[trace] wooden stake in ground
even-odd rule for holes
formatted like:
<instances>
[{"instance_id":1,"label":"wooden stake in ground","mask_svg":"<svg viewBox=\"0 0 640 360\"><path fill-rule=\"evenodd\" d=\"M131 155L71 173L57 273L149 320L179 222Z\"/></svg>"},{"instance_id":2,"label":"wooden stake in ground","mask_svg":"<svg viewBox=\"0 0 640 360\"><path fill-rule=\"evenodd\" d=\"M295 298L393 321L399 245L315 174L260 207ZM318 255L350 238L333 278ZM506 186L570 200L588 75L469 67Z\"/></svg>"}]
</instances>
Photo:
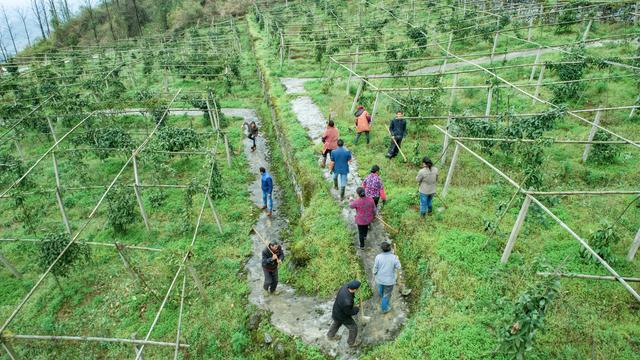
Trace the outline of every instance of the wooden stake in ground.
<instances>
[{"instance_id":1,"label":"wooden stake in ground","mask_svg":"<svg viewBox=\"0 0 640 360\"><path fill-rule=\"evenodd\" d=\"M508 260L515 244L515 242L524 222L526 216L531 202L531 196L525 196L525 198L511 233L502 255L501 259L501 263L505 264Z\"/></svg>"},{"instance_id":2,"label":"wooden stake in ground","mask_svg":"<svg viewBox=\"0 0 640 360\"><path fill-rule=\"evenodd\" d=\"M633 261L637 252L640 247L640 231L639 229L635 236L634 240L630 248L627 256L627 260L632 261Z\"/></svg>"},{"instance_id":3,"label":"wooden stake in ground","mask_svg":"<svg viewBox=\"0 0 640 360\"><path fill-rule=\"evenodd\" d=\"M11 262L0 253L0 263L2 263L15 277L20 279L22 278L22 274L15 268Z\"/></svg>"},{"instance_id":4,"label":"wooden stake in ground","mask_svg":"<svg viewBox=\"0 0 640 360\"><path fill-rule=\"evenodd\" d=\"M598 129L598 127L596 127L600 124L602 113L600 110L596 112L595 118L588 137L588 141L593 141L593 139ZM586 162L591 149L591 144L586 144L585 147L582 157L582 162L584 163Z\"/></svg>"},{"instance_id":5,"label":"wooden stake in ground","mask_svg":"<svg viewBox=\"0 0 640 360\"><path fill-rule=\"evenodd\" d=\"M132 159L134 175L134 180L135 182L133 187L137 201L139 205L140 211L147 231L151 231L149 222L141 195L140 190L140 181L138 173L137 158L136 150L132 155Z\"/></svg>"},{"instance_id":6,"label":"wooden stake in ground","mask_svg":"<svg viewBox=\"0 0 640 360\"><path fill-rule=\"evenodd\" d=\"M442 194L442 198L445 198L447 194L448 190L449 187L452 180L453 174L459 155L460 150L460 146L458 142L456 140L456 144L447 175L441 194Z\"/></svg>"},{"instance_id":7,"label":"wooden stake in ground","mask_svg":"<svg viewBox=\"0 0 640 360\"><path fill-rule=\"evenodd\" d=\"M354 97L351 108L350 112L353 113L363 90L365 83L364 79L363 81L362 79L361 81L355 96Z\"/></svg>"}]
</instances>

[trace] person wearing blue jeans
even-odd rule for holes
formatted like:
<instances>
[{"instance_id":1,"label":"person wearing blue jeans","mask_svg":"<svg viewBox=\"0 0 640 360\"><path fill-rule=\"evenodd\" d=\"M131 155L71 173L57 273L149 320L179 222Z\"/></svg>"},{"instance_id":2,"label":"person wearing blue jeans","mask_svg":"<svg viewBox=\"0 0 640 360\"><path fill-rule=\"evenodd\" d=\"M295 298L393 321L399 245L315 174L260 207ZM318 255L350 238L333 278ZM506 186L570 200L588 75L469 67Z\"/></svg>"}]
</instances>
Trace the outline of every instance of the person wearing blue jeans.
<instances>
[{"instance_id":1,"label":"person wearing blue jeans","mask_svg":"<svg viewBox=\"0 0 640 360\"><path fill-rule=\"evenodd\" d=\"M390 311L390 301L393 289L396 282L396 271L400 271L401 265L397 256L391 252L391 244L385 241L381 245L382 252L375 257L373 272L375 276L375 280L378 287L378 293L381 299L381 310L383 314Z\"/></svg>"},{"instance_id":2,"label":"person wearing blue jeans","mask_svg":"<svg viewBox=\"0 0 640 360\"><path fill-rule=\"evenodd\" d=\"M330 169L333 173L334 189L340 189L341 200L344 200L345 189L346 187L349 170L349 163L352 159L352 153L344 148L344 141L340 138L337 143L338 147L330 153L331 158Z\"/></svg>"},{"instance_id":3,"label":"person wearing blue jeans","mask_svg":"<svg viewBox=\"0 0 640 360\"><path fill-rule=\"evenodd\" d=\"M272 216L273 206L273 200L272 196L273 188L273 180L271 176L264 167L260 167L261 179L261 187L263 200L263 204L262 209L268 209L268 216Z\"/></svg>"},{"instance_id":4,"label":"person wearing blue jeans","mask_svg":"<svg viewBox=\"0 0 640 360\"><path fill-rule=\"evenodd\" d=\"M420 199L420 213L421 217L425 217L426 214L430 215L433 213L432 204L432 199L436 192L436 184L438 177L438 170L429 158L425 156L422 162L422 168L418 173L416 179L419 187Z\"/></svg>"}]
</instances>

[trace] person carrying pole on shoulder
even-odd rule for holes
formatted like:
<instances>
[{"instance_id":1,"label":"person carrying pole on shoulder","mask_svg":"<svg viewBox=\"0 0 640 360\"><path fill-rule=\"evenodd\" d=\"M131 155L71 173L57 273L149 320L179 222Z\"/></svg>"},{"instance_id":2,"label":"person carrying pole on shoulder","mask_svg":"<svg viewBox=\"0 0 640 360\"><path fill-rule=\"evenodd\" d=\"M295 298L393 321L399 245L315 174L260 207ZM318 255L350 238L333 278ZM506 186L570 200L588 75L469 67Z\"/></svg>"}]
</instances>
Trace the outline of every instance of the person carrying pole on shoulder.
<instances>
[{"instance_id":1,"label":"person carrying pole on shoulder","mask_svg":"<svg viewBox=\"0 0 640 360\"><path fill-rule=\"evenodd\" d=\"M251 148L252 152L256 150L256 138L258 137L259 131L258 127L255 121L251 121L251 123L244 122L242 126L241 125L242 128L247 127L247 133L248 131L247 137L251 140L252 140L253 144Z\"/></svg>"},{"instance_id":2,"label":"person carrying pole on shoulder","mask_svg":"<svg viewBox=\"0 0 640 360\"><path fill-rule=\"evenodd\" d=\"M273 199L272 195L273 189L273 180L271 176L264 167L260 167L259 172L260 170L261 176L261 187L263 200L263 204L262 208L263 210L268 208L267 216L272 216L273 206Z\"/></svg>"},{"instance_id":3,"label":"person carrying pole on shoulder","mask_svg":"<svg viewBox=\"0 0 640 360\"><path fill-rule=\"evenodd\" d=\"M403 111L397 111L396 116L391 122L389 128L389 132L391 136L391 142L389 150L385 157L390 159L394 157L398 154L402 141L406 134L406 128L407 126L406 121L403 117Z\"/></svg>"},{"instance_id":4,"label":"person carrying pole on shoulder","mask_svg":"<svg viewBox=\"0 0 640 360\"><path fill-rule=\"evenodd\" d=\"M432 215L432 200L436 191L436 184L438 176L438 170L429 158L425 156L422 162L422 168L418 173L416 179L419 187L420 199L420 215L424 218L426 214Z\"/></svg>"},{"instance_id":5,"label":"person carrying pole on shoulder","mask_svg":"<svg viewBox=\"0 0 640 360\"><path fill-rule=\"evenodd\" d=\"M381 298L381 312L384 314L390 311L390 301L393 289L396 282L396 271L401 270L401 265L397 256L391 252L391 244L385 241L381 245L382 252L375 257L373 272L378 289L378 293Z\"/></svg>"},{"instance_id":6,"label":"person carrying pole on shoulder","mask_svg":"<svg viewBox=\"0 0 640 360\"><path fill-rule=\"evenodd\" d=\"M354 145L357 145L359 139L362 133L364 133L366 138L366 143L369 144L370 142L370 129L371 117L369 113L365 109L363 105L359 105L354 115L355 117L356 137L355 135Z\"/></svg>"},{"instance_id":7,"label":"person carrying pole on shoulder","mask_svg":"<svg viewBox=\"0 0 640 360\"><path fill-rule=\"evenodd\" d=\"M355 190L358 196L357 200L350 199L349 207L355 209L356 211L355 221L357 225L359 234L359 241L360 249L364 249L366 239L369 225L373 222L377 209L374 200L366 195L364 188L359 187Z\"/></svg>"},{"instance_id":8,"label":"person carrying pole on shoulder","mask_svg":"<svg viewBox=\"0 0 640 360\"><path fill-rule=\"evenodd\" d=\"M386 195L384 190L384 186L379 174L380 169L378 165L374 165L371 169L370 174L366 177L362 183L363 188L364 186L366 196L373 199L377 208L379 205L379 201L381 197L384 204L386 201Z\"/></svg>"},{"instance_id":9,"label":"person carrying pole on shoulder","mask_svg":"<svg viewBox=\"0 0 640 360\"><path fill-rule=\"evenodd\" d=\"M355 292L360 288L361 283L357 280L354 280L342 286L338 291L333 305L332 314L332 323L327 334L327 338L330 340L337 340L340 338L335 335L342 325L346 326L348 328L349 332L347 343L350 347L357 347L356 340L358 329L353 317L359 313L360 308L354 305Z\"/></svg>"},{"instance_id":10,"label":"person carrying pole on shoulder","mask_svg":"<svg viewBox=\"0 0 640 360\"><path fill-rule=\"evenodd\" d=\"M265 295L275 293L278 282L278 268L284 259L284 252L281 246L276 242L272 240L262 252L262 267L265 278L263 286Z\"/></svg>"},{"instance_id":11,"label":"person carrying pole on shoulder","mask_svg":"<svg viewBox=\"0 0 640 360\"><path fill-rule=\"evenodd\" d=\"M338 147L339 132L335 125L334 120L329 120L326 128L322 137L323 146L323 150L322 152L323 158L321 167L324 168L326 164L327 156L334 150Z\"/></svg>"},{"instance_id":12,"label":"person carrying pole on shoulder","mask_svg":"<svg viewBox=\"0 0 640 360\"><path fill-rule=\"evenodd\" d=\"M340 199L344 201L345 188L346 188L349 171L349 164L352 160L352 156L351 152L345 149L343 140L339 139L337 142L338 147L330 153L331 162L330 165L330 169L333 174L334 188L336 189L340 188Z\"/></svg>"}]
</instances>

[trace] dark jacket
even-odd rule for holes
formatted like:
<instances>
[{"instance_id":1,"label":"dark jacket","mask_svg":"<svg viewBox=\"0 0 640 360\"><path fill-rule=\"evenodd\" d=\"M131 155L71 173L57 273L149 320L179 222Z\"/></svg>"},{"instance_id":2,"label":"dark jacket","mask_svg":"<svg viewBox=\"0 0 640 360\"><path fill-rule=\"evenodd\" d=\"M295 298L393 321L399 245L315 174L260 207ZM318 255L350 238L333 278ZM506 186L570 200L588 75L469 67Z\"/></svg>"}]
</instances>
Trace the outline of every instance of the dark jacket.
<instances>
[{"instance_id":1,"label":"dark jacket","mask_svg":"<svg viewBox=\"0 0 640 360\"><path fill-rule=\"evenodd\" d=\"M397 138L402 138L405 136L406 132L406 120L396 118L392 120L390 124L389 129L392 135Z\"/></svg>"},{"instance_id":2,"label":"dark jacket","mask_svg":"<svg viewBox=\"0 0 640 360\"><path fill-rule=\"evenodd\" d=\"M333 307L332 314L332 318L337 321L346 322L353 321L352 316L358 314L359 310L358 306L354 306L354 294L348 291L347 285L343 285L339 290L336 297Z\"/></svg>"},{"instance_id":3,"label":"dark jacket","mask_svg":"<svg viewBox=\"0 0 640 360\"><path fill-rule=\"evenodd\" d=\"M262 265L263 269L272 272L277 271L278 265L277 261L272 259L273 254L267 246L262 252ZM284 254L281 245L275 253L280 261L284 261Z\"/></svg>"}]
</instances>

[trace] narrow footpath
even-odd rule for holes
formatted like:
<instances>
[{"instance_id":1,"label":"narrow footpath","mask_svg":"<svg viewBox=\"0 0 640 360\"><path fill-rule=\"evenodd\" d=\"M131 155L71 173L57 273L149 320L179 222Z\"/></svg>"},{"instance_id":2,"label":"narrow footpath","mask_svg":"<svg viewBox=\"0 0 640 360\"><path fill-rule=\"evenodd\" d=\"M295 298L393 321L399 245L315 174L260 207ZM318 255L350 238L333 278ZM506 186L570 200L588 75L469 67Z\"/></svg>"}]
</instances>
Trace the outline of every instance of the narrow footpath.
<instances>
[{"instance_id":1,"label":"narrow footpath","mask_svg":"<svg viewBox=\"0 0 640 360\"><path fill-rule=\"evenodd\" d=\"M392 309L389 313L382 315L379 306L381 299L375 290L372 299L364 303L365 316L371 316L370 324L362 330L363 344L374 344L392 339L398 334L407 317L408 311L407 306L396 285L393 292L391 301ZM309 96L304 95L304 79L284 78L281 81L289 94L301 94L291 102L293 111L313 142L319 145L327 122L320 109ZM375 257L380 251L380 244L384 241L392 242L380 220L375 220L367 237L364 250L359 250L359 243L357 235L353 238L354 249L362 261L369 285L376 286L372 271ZM340 196L339 191L332 188L331 193L336 200L341 203L343 216L353 232L357 234L357 228L354 221L355 210L349 208L347 200L349 196L355 197L355 191L362 181L357 174L357 154L353 154L354 158L351 164L345 194L345 201L340 202ZM328 169L324 169L324 177L326 181L333 182ZM318 164L321 157L318 153Z\"/></svg>"},{"instance_id":2,"label":"narrow footpath","mask_svg":"<svg viewBox=\"0 0 640 360\"><path fill-rule=\"evenodd\" d=\"M263 296L263 274L261 266L261 252L266 246L261 238L255 234L251 236L253 243L253 254L246 264L246 268L248 275L248 281L251 291L249 299L252 304L271 313L271 324L284 333L298 337L308 344L317 346L328 355L344 359L357 359L359 351L349 348L346 342L347 337L343 336L339 341L328 341L325 335L331 323L331 314L333 299L324 299L308 296L299 296L290 286L280 283L278 287L279 294ZM251 170L255 175L255 181L249 186L253 202L257 206L262 206L261 184L259 170L261 166L270 171L270 164L268 158L268 148L265 138L260 135L257 140L257 148L255 152L251 151L252 142L247 137L243 141L243 148ZM281 241L278 234L289 225L286 220L282 218L278 209L280 202L278 187L278 182L274 183L274 208L273 217L268 217L264 211L255 225L256 230L264 237L267 242L272 240ZM255 111L251 109L225 109L221 110L225 115L245 118L245 122L255 121L260 128L261 124ZM289 255L284 243L285 256Z\"/></svg>"}]
</instances>

